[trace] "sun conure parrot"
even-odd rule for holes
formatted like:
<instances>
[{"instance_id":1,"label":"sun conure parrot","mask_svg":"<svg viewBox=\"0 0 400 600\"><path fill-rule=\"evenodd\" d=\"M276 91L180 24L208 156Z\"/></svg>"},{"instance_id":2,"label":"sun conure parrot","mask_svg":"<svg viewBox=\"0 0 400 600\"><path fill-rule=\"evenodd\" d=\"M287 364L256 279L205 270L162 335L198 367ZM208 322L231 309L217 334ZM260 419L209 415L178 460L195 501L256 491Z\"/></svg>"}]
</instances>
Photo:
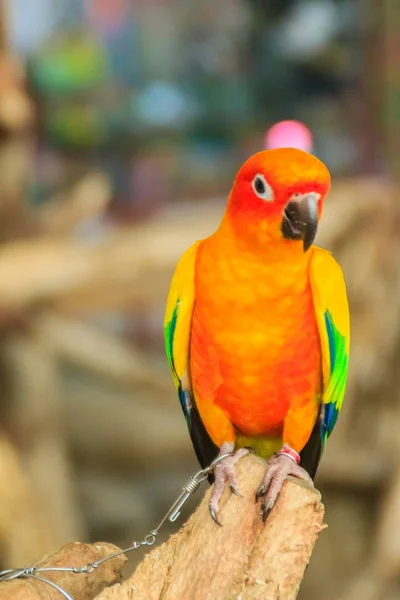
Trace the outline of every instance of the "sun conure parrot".
<instances>
[{"instance_id":1,"label":"sun conure parrot","mask_svg":"<svg viewBox=\"0 0 400 600\"><path fill-rule=\"evenodd\" d=\"M333 429L343 402L347 376L349 352L349 314L345 285L341 269L329 252L312 245L321 215L324 200L330 187L330 174L324 164L312 155L295 148L278 148L257 153L246 161L237 174L221 224L211 236L192 245L181 258L173 277L166 310L165 331L167 355L196 454L202 466L206 466L219 454L232 453L217 464L214 470L215 483L210 501L210 514L218 524L219 502L226 482L234 493L238 493L234 465L250 448L270 462L256 497L266 496L262 507L264 521L274 504L284 481L289 474L312 482L326 441Z\"/></svg>"}]
</instances>

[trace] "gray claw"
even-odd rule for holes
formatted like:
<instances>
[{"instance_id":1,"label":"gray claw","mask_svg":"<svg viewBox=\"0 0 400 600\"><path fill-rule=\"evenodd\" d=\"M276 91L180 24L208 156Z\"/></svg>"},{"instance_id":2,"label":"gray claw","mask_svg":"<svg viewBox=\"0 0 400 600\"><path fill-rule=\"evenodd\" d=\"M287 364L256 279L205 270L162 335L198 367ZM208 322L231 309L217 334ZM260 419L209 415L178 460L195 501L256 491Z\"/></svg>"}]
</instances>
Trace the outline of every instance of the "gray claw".
<instances>
[{"instance_id":1,"label":"gray claw","mask_svg":"<svg viewBox=\"0 0 400 600\"><path fill-rule=\"evenodd\" d=\"M257 491L256 494L256 502L261 496L265 495L266 491L265 486L263 485L261 485Z\"/></svg>"},{"instance_id":2,"label":"gray claw","mask_svg":"<svg viewBox=\"0 0 400 600\"><path fill-rule=\"evenodd\" d=\"M265 503L267 504L262 505L262 517L263 523L265 523L274 505L274 503L270 500Z\"/></svg>"},{"instance_id":3,"label":"gray claw","mask_svg":"<svg viewBox=\"0 0 400 600\"><path fill-rule=\"evenodd\" d=\"M242 495L239 491L236 486L232 485L230 485L230 488L231 492L237 496L242 497Z\"/></svg>"},{"instance_id":4,"label":"gray claw","mask_svg":"<svg viewBox=\"0 0 400 600\"><path fill-rule=\"evenodd\" d=\"M217 514L215 508L211 507L209 507L210 513L212 518L216 524L222 527L223 526L221 522L219 520L217 516Z\"/></svg>"}]
</instances>

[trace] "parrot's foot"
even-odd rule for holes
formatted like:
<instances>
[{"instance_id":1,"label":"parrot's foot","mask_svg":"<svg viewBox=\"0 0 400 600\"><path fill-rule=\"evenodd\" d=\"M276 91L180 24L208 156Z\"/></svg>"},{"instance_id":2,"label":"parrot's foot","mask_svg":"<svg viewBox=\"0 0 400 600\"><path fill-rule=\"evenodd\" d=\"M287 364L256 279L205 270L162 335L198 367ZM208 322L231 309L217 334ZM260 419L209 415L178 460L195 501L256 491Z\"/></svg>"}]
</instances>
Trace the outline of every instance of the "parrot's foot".
<instances>
[{"instance_id":1,"label":"parrot's foot","mask_svg":"<svg viewBox=\"0 0 400 600\"><path fill-rule=\"evenodd\" d=\"M236 496L241 496L238 487L234 466L240 459L249 453L249 449L245 448L241 448L234 454L226 457L216 464L214 468L214 476L215 480L209 504L209 508L211 516L217 525L222 526L222 525L217 516L219 509L219 502L227 482L231 490ZM224 454L233 452L234 448L234 443L225 443L221 446L219 455L222 456Z\"/></svg>"},{"instance_id":2,"label":"parrot's foot","mask_svg":"<svg viewBox=\"0 0 400 600\"><path fill-rule=\"evenodd\" d=\"M262 516L264 523L272 509L281 490L283 483L288 475L291 475L304 480L313 485L313 481L307 472L299 464L300 458L298 454L288 446L284 445L282 449L270 459L266 473L262 482L256 494L256 500L262 496L265 496L265 501L262 507Z\"/></svg>"}]
</instances>

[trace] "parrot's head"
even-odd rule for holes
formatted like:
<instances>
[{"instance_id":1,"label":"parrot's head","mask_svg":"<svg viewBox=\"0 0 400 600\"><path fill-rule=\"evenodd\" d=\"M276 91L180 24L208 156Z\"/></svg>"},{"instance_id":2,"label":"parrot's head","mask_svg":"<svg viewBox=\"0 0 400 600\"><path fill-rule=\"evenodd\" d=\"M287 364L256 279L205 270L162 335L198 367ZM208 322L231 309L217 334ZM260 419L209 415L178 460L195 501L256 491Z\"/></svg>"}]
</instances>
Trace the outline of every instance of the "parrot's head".
<instances>
[{"instance_id":1,"label":"parrot's head","mask_svg":"<svg viewBox=\"0 0 400 600\"><path fill-rule=\"evenodd\" d=\"M330 174L325 165L313 155L295 148L278 148L257 153L247 160L237 174L228 202L227 213L234 228L239 234L258 244L278 244L302 246L305 252L312 244L316 234L324 200L330 188Z\"/></svg>"}]
</instances>

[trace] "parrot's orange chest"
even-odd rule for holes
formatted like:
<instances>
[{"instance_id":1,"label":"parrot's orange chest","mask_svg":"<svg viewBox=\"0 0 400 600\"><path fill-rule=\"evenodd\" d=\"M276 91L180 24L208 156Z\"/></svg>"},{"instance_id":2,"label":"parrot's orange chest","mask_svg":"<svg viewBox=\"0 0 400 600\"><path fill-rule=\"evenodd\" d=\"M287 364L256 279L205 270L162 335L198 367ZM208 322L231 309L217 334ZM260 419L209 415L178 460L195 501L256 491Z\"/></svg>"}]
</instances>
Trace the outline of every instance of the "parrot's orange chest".
<instances>
[{"instance_id":1,"label":"parrot's orange chest","mask_svg":"<svg viewBox=\"0 0 400 600\"><path fill-rule=\"evenodd\" d=\"M196 300L193 314L190 356L192 384L200 411L203 398L212 399L229 417L237 431L248 436L281 436L286 415L294 402L308 413L317 414L321 382L321 351L306 262L295 263L265 259L248 253L238 252L228 246L224 248L211 237L202 245L197 258L195 276Z\"/></svg>"}]
</instances>

